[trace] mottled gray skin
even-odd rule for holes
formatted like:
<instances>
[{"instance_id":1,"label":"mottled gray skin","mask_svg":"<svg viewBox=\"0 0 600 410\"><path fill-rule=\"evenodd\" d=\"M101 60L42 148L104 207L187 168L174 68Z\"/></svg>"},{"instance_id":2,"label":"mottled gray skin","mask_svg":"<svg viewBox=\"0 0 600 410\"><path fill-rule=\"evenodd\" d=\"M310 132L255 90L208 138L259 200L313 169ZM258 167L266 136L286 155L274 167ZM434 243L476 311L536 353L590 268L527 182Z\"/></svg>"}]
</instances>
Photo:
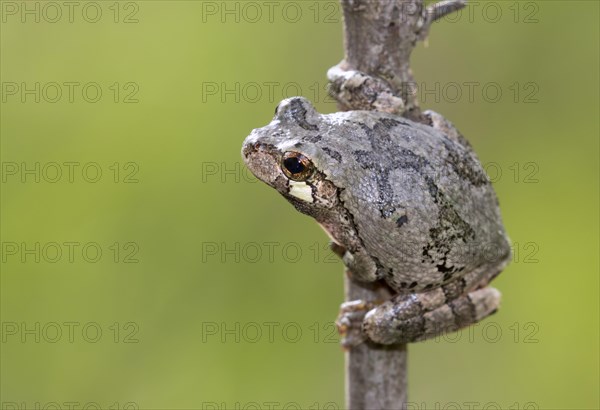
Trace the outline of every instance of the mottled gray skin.
<instances>
[{"instance_id":1,"label":"mottled gray skin","mask_svg":"<svg viewBox=\"0 0 600 410\"><path fill-rule=\"evenodd\" d=\"M333 248L342 258L351 276L358 281L384 281L398 294L391 300L377 306L359 302L344 303L338 323L342 330L358 312L364 316L363 327L365 335L375 342L387 344L420 340L473 323L494 312L500 301L499 291L484 286L502 270L510 258L510 246L503 227L494 190L468 142L441 115L431 112L425 113L432 126L416 123L395 115L370 111L352 111L320 115L305 98L295 97L280 102L271 124L253 131L244 142L242 153L245 163L255 176L277 190L301 212L311 216L328 232L334 244ZM310 177L303 182L291 181L282 169L282 155L290 151L301 153L311 161L314 169Z\"/></svg>"}]
</instances>

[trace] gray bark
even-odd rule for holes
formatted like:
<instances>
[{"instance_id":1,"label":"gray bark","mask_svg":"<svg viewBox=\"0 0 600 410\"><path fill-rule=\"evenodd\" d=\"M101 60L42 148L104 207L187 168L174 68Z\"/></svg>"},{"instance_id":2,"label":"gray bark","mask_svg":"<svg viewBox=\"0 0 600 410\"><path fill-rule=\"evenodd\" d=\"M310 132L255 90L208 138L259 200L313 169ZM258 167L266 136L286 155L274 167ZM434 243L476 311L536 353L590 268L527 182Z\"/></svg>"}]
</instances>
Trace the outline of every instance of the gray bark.
<instances>
[{"instance_id":1,"label":"gray bark","mask_svg":"<svg viewBox=\"0 0 600 410\"><path fill-rule=\"evenodd\" d=\"M421 122L425 121L420 110L410 65L410 56L417 42L427 36L432 22L466 5L464 0L447 0L425 7L422 0L340 0L343 9L345 58L341 63L329 70L330 90L337 101L340 110L376 110L390 112ZM386 409L390 410L406 408L407 394L407 345L380 346L370 342L365 342L348 348L346 355L346 405L348 409ZM391 298L388 288L381 284L366 284L356 282L345 276L346 301L361 300L374 301Z\"/></svg>"},{"instance_id":2,"label":"gray bark","mask_svg":"<svg viewBox=\"0 0 600 410\"><path fill-rule=\"evenodd\" d=\"M354 410L363 409L375 410L388 409L404 409L407 398L407 377L406 373L407 355L407 345L395 345L387 346L379 345L369 342L365 342L347 349L346 354L345 392L346 408ZM385 300L391 296L386 287L376 284L367 284L354 281L345 276L346 300L348 301L361 299L367 301Z\"/></svg>"},{"instance_id":3,"label":"gray bark","mask_svg":"<svg viewBox=\"0 0 600 410\"><path fill-rule=\"evenodd\" d=\"M342 110L376 110L395 113L417 121L423 121L417 98L416 85L410 67L410 56L417 42L426 38L432 22L464 6L466 0L447 0L425 7L422 0L341 0L344 22L345 59L337 66L332 68L328 73L332 93Z\"/></svg>"}]
</instances>

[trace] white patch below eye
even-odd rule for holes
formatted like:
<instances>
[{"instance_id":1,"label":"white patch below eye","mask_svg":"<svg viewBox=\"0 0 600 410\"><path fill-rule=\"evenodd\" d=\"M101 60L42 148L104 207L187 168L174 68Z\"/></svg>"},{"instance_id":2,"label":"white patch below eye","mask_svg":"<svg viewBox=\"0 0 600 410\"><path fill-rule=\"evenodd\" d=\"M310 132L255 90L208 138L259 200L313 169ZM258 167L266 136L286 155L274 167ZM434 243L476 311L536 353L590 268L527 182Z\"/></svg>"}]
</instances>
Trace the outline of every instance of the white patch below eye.
<instances>
[{"instance_id":1,"label":"white patch below eye","mask_svg":"<svg viewBox=\"0 0 600 410\"><path fill-rule=\"evenodd\" d=\"M313 203L312 191L311 187L304 182L293 181L291 180L289 181L290 187L289 194L306 202Z\"/></svg>"}]
</instances>

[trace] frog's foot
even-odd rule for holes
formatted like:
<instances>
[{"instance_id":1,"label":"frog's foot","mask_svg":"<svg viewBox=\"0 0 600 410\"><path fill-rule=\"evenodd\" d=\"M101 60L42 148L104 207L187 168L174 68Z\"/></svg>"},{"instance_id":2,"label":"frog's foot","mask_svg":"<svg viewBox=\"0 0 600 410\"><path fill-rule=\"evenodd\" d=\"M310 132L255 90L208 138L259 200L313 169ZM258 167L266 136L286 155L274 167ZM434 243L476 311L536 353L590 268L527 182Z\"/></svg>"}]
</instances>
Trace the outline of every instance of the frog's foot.
<instances>
[{"instance_id":1,"label":"frog's foot","mask_svg":"<svg viewBox=\"0 0 600 410\"><path fill-rule=\"evenodd\" d=\"M335 322L339 333L341 337L341 344L344 349L359 345L367 339L362 329L364 318L368 311L372 309L375 305L373 303L361 300L356 300L342 303L339 314Z\"/></svg>"},{"instance_id":2,"label":"frog's foot","mask_svg":"<svg viewBox=\"0 0 600 410\"><path fill-rule=\"evenodd\" d=\"M363 323L364 333L373 341L380 344L406 343L424 340L439 335L457 330L475 323L492 314L496 311L499 305L501 296L499 291L490 287L486 287L464 294L452 299L447 298L448 290L443 287L428 292L398 296L368 312L365 316Z\"/></svg>"}]
</instances>

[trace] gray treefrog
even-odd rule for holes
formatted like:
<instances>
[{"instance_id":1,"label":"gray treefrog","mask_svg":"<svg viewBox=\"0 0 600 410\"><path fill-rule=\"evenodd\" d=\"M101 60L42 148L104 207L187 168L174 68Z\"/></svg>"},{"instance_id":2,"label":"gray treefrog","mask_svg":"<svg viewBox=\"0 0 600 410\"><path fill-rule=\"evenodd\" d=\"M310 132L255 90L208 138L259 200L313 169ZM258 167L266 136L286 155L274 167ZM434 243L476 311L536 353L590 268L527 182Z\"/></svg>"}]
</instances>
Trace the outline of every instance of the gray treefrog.
<instances>
[{"instance_id":1,"label":"gray treefrog","mask_svg":"<svg viewBox=\"0 0 600 410\"><path fill-rule=\"evenodd\" d=\"M511 257L510 245L503 226L495 193L480 163L469 144L447 120L432 111L423 113L431 125L417 123L396 115L372 111L355 111L319 114L307 99L295 97L280 102L270 125L252 131L243 144L242 155L246 165L256 177L277 190L301 212L314 218L331 237L333 250L340 255L352 279L368 282L382 281L393 290L394 298L377 305L357 301L343 304L341 317L363 311L362 326L365 335L375 343L388 344L418 341L474 323L496 311L500 300L500 292L486 285L501 272Z\"/></svg>"}]
</instances>

